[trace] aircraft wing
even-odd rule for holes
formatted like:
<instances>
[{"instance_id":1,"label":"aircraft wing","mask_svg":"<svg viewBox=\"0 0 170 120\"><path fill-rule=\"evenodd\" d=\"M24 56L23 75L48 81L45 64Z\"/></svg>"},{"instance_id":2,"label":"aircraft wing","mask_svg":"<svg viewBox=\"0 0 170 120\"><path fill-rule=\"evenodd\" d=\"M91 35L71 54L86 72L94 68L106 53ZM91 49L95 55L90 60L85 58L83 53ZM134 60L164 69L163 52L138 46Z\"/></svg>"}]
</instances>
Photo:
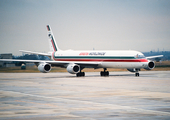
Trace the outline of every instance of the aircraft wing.
<instances>
[{"instance_id":1,"label":"aircraft wing","mask_svg":"<svg viewBox=\"0 0 170 120\"><path fill-rule=\"evenodd\" d=\"M0 59L0 61L5 62L5 61L8 62L20 62L31 63L35 63L46 62L48 60L31 60L17 59Z\"/></svg>"},{"instance_id":2,"label":"aircraft wing","mask_svg":"<svg viewBox=\"0 0 170 120\"><path fill-rule=\"evenodd\" d=\"M72 63L80 65L83 67L87 67L98 68L96 67L102 63L100 62L78 62L74 61L76 62L72 61L71 62L69 61L58 61L44 60L30 60L16 59L0 59L0 61L16 62L33 63L36 63L34 64L41 63L47 63L51 64L51 66L66 67L67 65Z\"/></svg>"},{"instance_id":3,"label":"aircraft wing","mask_svg":"<svg viewBox=\"0 0 170 120\"><path fill-rule=\"evenodd\" d=\"M19 50L20 52L29 53L33 54L46 56L51 57L52 55L53 54L47 53L42 53L29 51L23 50Z\"/></svg>"},{"instance_id":4,"label":"aircraft wing","mask_svg":"<svg viewBox=\"0 0 170 120\"><path fill-rule=\"evenodd\" d=\"M100 64L101 66L101 62L85 62L73 61L69 62L71 61L43 61L50 64L51 64L51 66L63 67L67 67L68 64L74 64L81 65L81 67L88 68L97 68Z\"/></svg>"},{"instance_id":5,"label":"aircraft wing","mask_svg":"<svg viewBox=\"0 0 170 120\"><path fill-rule=\"evenodd\" d=\"M163 55L159 55L157 56L153 56L145 57L149 60L153 60L160 61L162 59L160 58L164 56Z\"/></svg>"}]
</instances>

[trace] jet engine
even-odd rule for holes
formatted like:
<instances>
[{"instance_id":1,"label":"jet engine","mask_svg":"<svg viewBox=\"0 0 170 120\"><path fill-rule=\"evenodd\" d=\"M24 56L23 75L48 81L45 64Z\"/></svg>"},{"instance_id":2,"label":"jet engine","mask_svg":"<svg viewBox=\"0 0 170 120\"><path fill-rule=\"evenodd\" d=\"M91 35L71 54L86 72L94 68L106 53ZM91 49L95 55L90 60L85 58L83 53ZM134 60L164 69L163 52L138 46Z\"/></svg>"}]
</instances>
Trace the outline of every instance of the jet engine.
<instances>
[{"instance_id":1,"label":"jet engine","mask_svg":"<svg viewBox=\"0 0 170 120\"><path fill-rule=\"evenodd\" d=\"M155 66L155 63L153 61L149 61L151 62L148 62L148 66L145 68L144 69L148 70L152 70Z\"/></svg>"},{"instance_id":2,"label":"jet engine","mask_svg":"<svg viewBox=\"0 0 170 120\"><path fill-rule=\"evenodd\" d=\"M75 74L80 72L80 66L76 64L69 64L67 67L67 71L72 74Z\"/></svg>"},{"instance_id":3,"label":"jet engine","mask_svg":"<svg viewBox=\"0 0 170 120\"><path fill-rule=\"evenodd\" d=\"M47 63L42 63L38 65L38 70L43 73L47 73L51 71L51 65Z\"/></svg>"}]
</instances>

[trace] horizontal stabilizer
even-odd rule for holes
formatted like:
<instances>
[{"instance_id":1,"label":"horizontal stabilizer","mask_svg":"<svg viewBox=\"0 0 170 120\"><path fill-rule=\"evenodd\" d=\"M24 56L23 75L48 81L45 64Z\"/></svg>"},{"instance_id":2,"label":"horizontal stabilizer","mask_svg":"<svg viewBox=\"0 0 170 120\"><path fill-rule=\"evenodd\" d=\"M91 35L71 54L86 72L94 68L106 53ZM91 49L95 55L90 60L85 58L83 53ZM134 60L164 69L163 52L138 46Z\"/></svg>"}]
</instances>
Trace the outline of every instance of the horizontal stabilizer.
<instances>
[{"instance_id":1,"label":"horizontal stabilizer","mask_svg":"<svg viewBox=\"0 0 170 120\"><path fill-rule=\"evenodd\" d=\"M53 55L49 53L45 53L33 52L31 51L19 50L21 52L33 54L45 56L51 57Z\"/></svg>"}]
</instances>

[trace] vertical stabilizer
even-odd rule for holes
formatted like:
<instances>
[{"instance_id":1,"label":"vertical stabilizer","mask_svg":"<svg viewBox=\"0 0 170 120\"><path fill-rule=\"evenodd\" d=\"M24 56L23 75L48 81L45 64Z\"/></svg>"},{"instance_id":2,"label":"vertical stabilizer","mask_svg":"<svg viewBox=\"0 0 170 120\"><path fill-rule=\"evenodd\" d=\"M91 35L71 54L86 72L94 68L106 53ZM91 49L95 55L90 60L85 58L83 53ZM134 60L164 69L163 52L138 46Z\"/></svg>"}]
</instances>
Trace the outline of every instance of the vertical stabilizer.
<instances>
[{"instance_id":1,"label":"vertical stabilizer","mask_svg":"<svg viewBox=\"0 0 170 120\"><path fill-rule=\"evenodd\" d=\"M59 51L60 49L58 47L56 42L52 31L49 24L48 26L47 24L48 35L49 39L50 51L54 52L55 51Z\"/></svg>"}]
</instances>

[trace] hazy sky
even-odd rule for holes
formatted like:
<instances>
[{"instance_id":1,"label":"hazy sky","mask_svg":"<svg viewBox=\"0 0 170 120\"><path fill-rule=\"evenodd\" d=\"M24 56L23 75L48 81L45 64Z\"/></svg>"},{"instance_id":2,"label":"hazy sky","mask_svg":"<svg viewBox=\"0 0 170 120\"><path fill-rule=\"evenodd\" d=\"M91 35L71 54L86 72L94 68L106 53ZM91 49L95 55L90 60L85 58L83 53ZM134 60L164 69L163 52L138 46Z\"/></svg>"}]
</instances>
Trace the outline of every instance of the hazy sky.
<instances>
[{"instance_id":1,"label":"hazy sky","mask_svg":"<svg viewBox=\"0 0 170 120\"><path fill-rule=\"evenodd\" d=\"M64 50L68 49L81 50L91 50L95 47L95 50L105 50L103 49L112 50L137 50L142 52L154 50L157 51L159 47L159 51L165 50L170 51L170 0L0 0L0 53L12 53L15 55L21 55L20 50L28 50L42 52L48 52L49 50L48 39L46 25L49 24L53 31L54 35L59 47Z\"/></svg>"}]
</instances>

